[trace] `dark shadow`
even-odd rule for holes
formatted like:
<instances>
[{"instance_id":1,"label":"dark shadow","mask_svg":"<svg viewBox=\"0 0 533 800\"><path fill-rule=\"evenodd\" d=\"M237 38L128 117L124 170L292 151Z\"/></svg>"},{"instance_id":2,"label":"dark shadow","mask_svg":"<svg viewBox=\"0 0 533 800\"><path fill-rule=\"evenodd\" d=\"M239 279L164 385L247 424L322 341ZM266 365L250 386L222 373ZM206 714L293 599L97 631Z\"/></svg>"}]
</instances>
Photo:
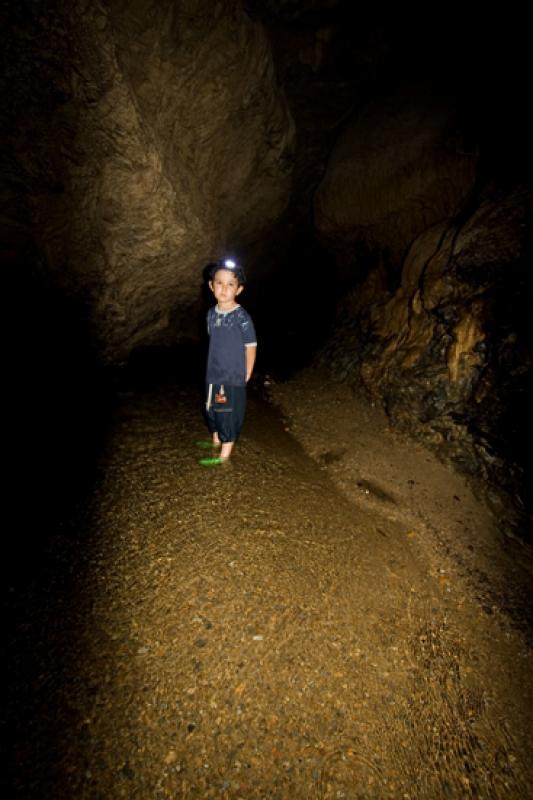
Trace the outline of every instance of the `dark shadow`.
<instances>
[{"instance_id":1,"label":"dark shadow","mask_svg":"<svg viewBox=\"0 0 533 800\"><path fill-rule=\"evenodd\" d=\"M150 345L139 347L132 351L125 364L115 372L115 384L118 392L145 392L154 390L158 387L183 384L189 387L192 382L203 385L204 363L204 347L197 340L183 340L173 345Z\"/></svg>"},{"instance_id":2,"label":"dark shadow","mask_svg":"<svg viewBox=\"0 0 533 800\"><path fill-rule=\"evenodd\" d=\"M10 580L27 575L33 564L39 564L48 538L58 535L79 535L81 530L80 512L85 506L99 475L99 457L105 442L111 401L111 388L108 375L99 362L91 338L88 308L83 301L69 297L54 284L30 253L7 253L3 266L14 277L12 297L18 316L13 332L13 346L10 354L11 368L7 382L10 412L8 437L13 468L13 484L9 499L15 526L15 534L7 538L3 561Z\"/></svg>"},{"instance_id":3,"label":"dark shadow","mask_svg":"<svg viewBox=\"0 0 533 800\"><path fill-rule=\"evenodd\" d=\"M278 380L286 380L299 370L310 365L318 350L331 333L339 290L336 284L334 261L331 255L326 253L314 237L311 229L305 228L295 236L290 246L287 258L272 270L272 274L262 280L247 286L243 304L252 315L257 329L258 341L257 372L270 374Z\"/></svg>"}]
</instances>

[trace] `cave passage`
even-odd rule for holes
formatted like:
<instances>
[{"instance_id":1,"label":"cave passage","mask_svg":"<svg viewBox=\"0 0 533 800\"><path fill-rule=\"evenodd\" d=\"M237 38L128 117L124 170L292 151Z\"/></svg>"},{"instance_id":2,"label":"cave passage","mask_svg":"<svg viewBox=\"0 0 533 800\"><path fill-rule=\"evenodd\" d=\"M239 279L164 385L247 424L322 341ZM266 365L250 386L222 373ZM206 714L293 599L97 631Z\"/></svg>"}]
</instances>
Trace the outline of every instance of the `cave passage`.
<instances>
[{"instance_id":1,"label":"cave passage","mask_svg":"<svg viewBox=\"0 0 533 800\"><path fill-rule=\"evenodd\" d=\"M335 386L311 369L305 377L265 387L258 378L251 392L245 432L231 464L211 470L197 464L205 434L196 384L165 381L140 388L122 387L113 411L98 484L82 531L56 531L41 552L41 570L31 583L13 585L9 610L16 638L7 651L12 683L7 719L17 749L7 774L14 797L64 798L342 798L527 797L531 779L528 751L530 653L526 628L504 610L505 600L481 573L482 553L461 564L446 545L446 523L437 533L412 511L424 500L427 508L438 505L458 547L460 523L469 522L468 542L482 542L474 533L478 507L455 509L469 498L439 472L431 485L423 480L439 463L424 450L390 438L376 409L358 404L345 387ZM518 579L516 562L500 553L493 573ZM401 476L402 490L391 481L391 470ZM331 436L326 417L331 418L338 437ZM414 490L416 503L402 507Z\"/></svg>"},{"instance_id":2,"label":"cave passage","mask_svg":"<svg viewBox=\"0 0 533 800\"><path fill-rule=\"evenodd\" d=\"M10 478L1 564L9 692L1 719L8 744L2 796L59 800L197 798L307 800L346 798L521 800L531 795L531 601L533 497L532 423L533 215L530 24L525 9L444 9L440 15L345 0L20 0L2 5L0 240L11 363L3 369L7 400L5 461ZM245 267L247 280L242 302L257 326L259 349L243 437L229 466L202 469L206 433L201 416L206 304L214 299L201 282L208 264L230 256Z\"/></svg>"}]
</instances>

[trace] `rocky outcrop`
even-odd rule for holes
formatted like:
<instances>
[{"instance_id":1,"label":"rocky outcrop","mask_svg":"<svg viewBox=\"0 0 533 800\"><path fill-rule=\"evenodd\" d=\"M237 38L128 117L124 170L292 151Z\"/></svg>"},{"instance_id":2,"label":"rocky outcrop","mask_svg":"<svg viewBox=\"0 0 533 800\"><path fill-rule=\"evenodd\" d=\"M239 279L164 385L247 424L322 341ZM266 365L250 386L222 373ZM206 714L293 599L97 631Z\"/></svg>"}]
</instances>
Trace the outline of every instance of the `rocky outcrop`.
<instances>
[{"instance_id":1,"label":"rocky outcrop","mask_svg":"<svg viewBox=\"0 0 533 800\"><path fill-rule=\"evenodd\" d=\"M1 171L18 199L4 218L4 240L15 250L33 241L44 269L67 294L83 296L90 309L93 337L108 360L119 361L138 345L162 342L195 330L194 304L199 302L202 266L228 249L235 253L259 237L286 207L290 187L293 125L283 94L276 82L268 39L259 24L251 21L238 2L124 2L120 0L47 4L32 0L15 5L10 11L6 57L11 105L4 111L8 140L4 153L13 153Z\"/></svg>"},{"instance_id":2,"label":"rocky outcrop","mask_svg":"<svg viewBox=\"0 0 533 800\"><path fill-rule=\"evenodd\" d=\"M325 175L317 191L315 201L315 219L320 238L339 253L346 252L349 261L356 243L362 244L375 253L380 252L391 264L399 264L412 241L430 226L449 217L458 210L472 187L475 177L477 154L475 146L467 147L459 126L458 111L451 102L442 100L423 87L400 89L392 96L372 100L347 123L333 149Z\"/></svg>"},{"instance_id":3,"label":"rocky outcrop","mask_svg":"<svg viewBox=\"0 0 533 800\"><path fill-rule=\"evenodd\" d=\"M531 272L527 236L533 217L533 198L530 187L516 187L505 192L490 186L461 217L444 221L428 229L413 242L403 265L399 288L388 292L384 275L377 269L339 305L338 329L322 354L338 378L363 388L384 405L393 422L436 450L441 458L453 463L474 480L504 524L523 533L531 529L531 456L525 443L530 424L532 355L530 345L530 323L533 313Z\"/></svg>"}]
</instances>

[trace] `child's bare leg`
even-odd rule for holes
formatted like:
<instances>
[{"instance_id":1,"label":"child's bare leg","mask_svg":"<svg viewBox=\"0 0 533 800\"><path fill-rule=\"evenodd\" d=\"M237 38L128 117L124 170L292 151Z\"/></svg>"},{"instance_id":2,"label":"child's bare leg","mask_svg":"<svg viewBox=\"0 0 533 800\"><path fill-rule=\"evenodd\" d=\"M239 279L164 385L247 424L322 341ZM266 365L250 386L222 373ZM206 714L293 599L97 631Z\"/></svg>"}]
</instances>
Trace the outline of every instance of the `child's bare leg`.
<instances>
[{"instance_id":1,"label":"child's bare leg","mask_svg":"<svg viewBox=\"0 0 533 800\"><path fill-rule=\"evenodd\" d=\"M222 444L222 445L220 453L220 458L224 459L228 459L230 456L232 452L234 446L234 442L226 442Z\"/></svg>"},{"instance_id":2,"label":"child's bare leg","mask_svg":"<svg viewBox=\"0 0 533 800\"><path fill-rule=\"evenodd\" d=\"M220 440L217 432L216 431L212 434L212 438L213 446L218 447L221 445L221 441Z\"/></svg>"}]
</instances>

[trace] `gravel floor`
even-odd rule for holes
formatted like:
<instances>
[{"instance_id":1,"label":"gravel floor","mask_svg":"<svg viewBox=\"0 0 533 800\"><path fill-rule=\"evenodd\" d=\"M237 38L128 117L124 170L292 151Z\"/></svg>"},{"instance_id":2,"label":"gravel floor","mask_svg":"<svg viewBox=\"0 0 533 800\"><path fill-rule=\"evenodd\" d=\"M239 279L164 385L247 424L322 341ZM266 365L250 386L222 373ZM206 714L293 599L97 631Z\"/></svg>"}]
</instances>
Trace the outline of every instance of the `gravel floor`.
<instances>
[{"instance_id":1,"label":"gravel floor","mask_svg":"<svg viewBox=\"0 0 533 800\"><path fill-rule=\"evenodd\" d=\"M313 430L312 402L297 439L289 429L288 409L303 408L300 384L286 384L276 401L285 404L285 416L252 391L244 435L230 465L210 469L197 465L205 435L195 391L168 386L121 396L102 469L103 476L78 534L59 530L49 538L35 582L9 587L7 608L12 624L6 653L11 686L3 721L13 746L7 776L11 796L30 798L228 798L395 798L524 798L531 796L530 703L531 654L525 632L504 614L487 607L466 578L432 542L425 526L408 524L409 516L388 510L387 497L367 497L365 488L380 486L368 472L352 497L337 471L339 447L351 452L371 445L345 433L313 457L302 430Z\"/></svg>"}]
</instances>

